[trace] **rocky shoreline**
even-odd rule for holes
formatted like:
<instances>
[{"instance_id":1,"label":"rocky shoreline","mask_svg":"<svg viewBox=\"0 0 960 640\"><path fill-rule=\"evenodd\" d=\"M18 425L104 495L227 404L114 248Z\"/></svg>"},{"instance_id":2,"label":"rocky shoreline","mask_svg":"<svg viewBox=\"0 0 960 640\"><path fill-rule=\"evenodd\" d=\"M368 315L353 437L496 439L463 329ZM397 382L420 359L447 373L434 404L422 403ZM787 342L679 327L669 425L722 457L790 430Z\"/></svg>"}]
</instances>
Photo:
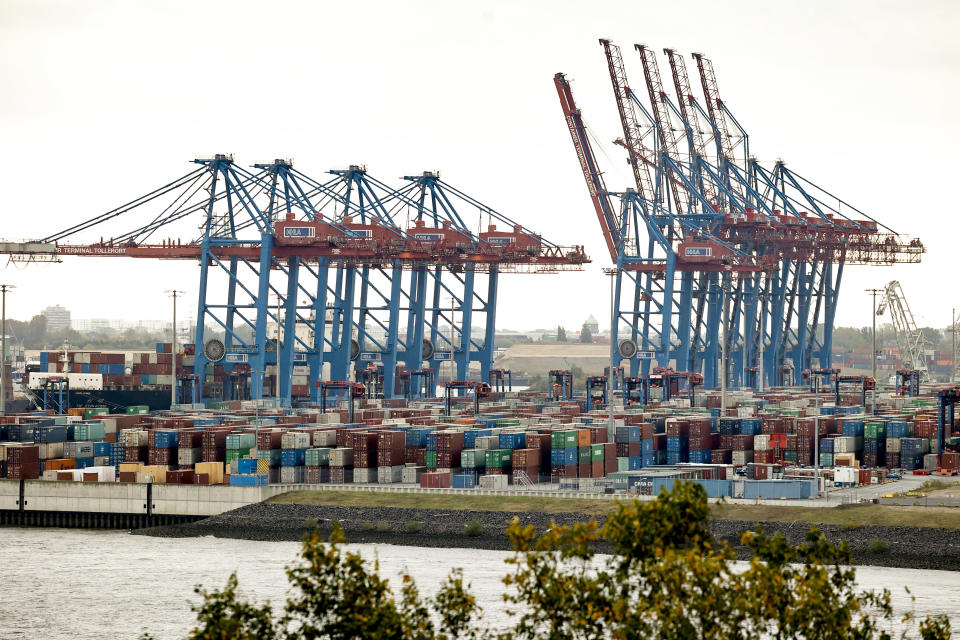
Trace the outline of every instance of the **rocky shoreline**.
<instances>
[{"instance_id":1,"label":"rocky shoreline","mask_svg":"<svg viewBox=\"0 0 960 640\"><path fill-rule=\"evenodd\" d=\"M562 525L585 521L583 514L544 514L524 512L454 510L377 507L353 507L282 504L254 504L192 523L136 530L136 534L163 537L214 537L272 541L300 541L305 533L318 527L323 532L329 532L336 521L343 527L351 543L380 543L427 547L447 547L510 550L511 545L504 531L508 523L515 517L542 530L552 521ZM864 526L853 529L824 524L821 529L832 542L846 541L852 551L854 564L906 568L960 571L960 531L930 528ZM749 550L738 545L741 532L760 526L769 533L780 531L791 544L800 544L811 525L804 523L757 522L710 520L710 531L719 540L726 540L736 547L741 560L749 558ZM604 544L597 551L610 552Z\"/></svg>"}]
</instances>

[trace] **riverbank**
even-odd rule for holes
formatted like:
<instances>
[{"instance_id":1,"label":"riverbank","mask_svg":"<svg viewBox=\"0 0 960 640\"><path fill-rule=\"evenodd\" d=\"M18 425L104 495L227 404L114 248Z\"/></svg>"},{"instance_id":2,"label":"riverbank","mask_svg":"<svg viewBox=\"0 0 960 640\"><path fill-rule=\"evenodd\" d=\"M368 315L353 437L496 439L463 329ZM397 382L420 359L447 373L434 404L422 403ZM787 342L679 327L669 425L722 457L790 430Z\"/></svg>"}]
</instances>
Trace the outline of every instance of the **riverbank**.
<instances>
[{"instance_id":1,"label":"riverbank","mask_svg":"<svg viewBox=\"0 0 960 640\"><path fill-rule=\"evenodd\" d=\"M323 504L260 504L250 505L192 523L138 530L136 534L163 537L213 537L271 541L297 541L316 527L326 534L336 521L343 527L350 542L396 544L422 547L509 550L511 546L504 530L514 517L543 531L551 522L566 524L585 521L584 513L422 508ZM907 568L960 571L960 530L929 527L824 524L819 526L832 543L847 542L853 552L853 564ZM739 545L740 534L761 525L769 533L780 531L791 544L799 544L812 524L805 522L710 519L710 531L717 539L726 540L736 548L741 559L749 559L749 550ZM600 544L599 551L610 552L609 547ZM596 514L601 524L606 515Z\"/></svg>"}]
</instances>

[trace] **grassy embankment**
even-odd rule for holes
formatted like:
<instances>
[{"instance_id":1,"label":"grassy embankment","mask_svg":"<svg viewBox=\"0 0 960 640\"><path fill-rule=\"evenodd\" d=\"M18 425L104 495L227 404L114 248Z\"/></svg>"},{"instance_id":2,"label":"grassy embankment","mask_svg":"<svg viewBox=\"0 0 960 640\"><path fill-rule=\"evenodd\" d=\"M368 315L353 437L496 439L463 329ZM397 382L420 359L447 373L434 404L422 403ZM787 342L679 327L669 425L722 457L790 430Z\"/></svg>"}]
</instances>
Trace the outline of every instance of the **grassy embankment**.
<instances>
[{"instance_id":1,"label":"grassy embankment","mask_svg":"<svg viewBox=\"0 0 960 640\"><path fill-rule=\"evenodd\" d=\"M499 497L494 496L434 495L372 492L295 491L270 498L267 503L370 507L385 507L454 510L560 513L578 513L588 516L602 515L615 508L615 503L598 500L509 496ZM866 505L823 508L722 504L711 506L711 517L716 519L742 521L800 522L836 525L846 527L871 526L897 526L960 529L960 508Z\"/></svg>"}]
</instances>

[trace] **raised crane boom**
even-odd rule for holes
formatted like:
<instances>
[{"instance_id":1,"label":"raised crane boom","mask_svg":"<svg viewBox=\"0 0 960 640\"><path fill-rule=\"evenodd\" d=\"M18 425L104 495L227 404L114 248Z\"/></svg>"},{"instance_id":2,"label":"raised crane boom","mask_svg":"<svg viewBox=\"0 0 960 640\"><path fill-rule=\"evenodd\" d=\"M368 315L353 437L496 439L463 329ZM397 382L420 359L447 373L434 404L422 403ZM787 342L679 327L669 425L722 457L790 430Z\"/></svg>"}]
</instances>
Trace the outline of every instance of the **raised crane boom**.
<instances>
[{"instance_id":1,"label":"raised crane boom","mask_svg":"<svg viewBox=\"0 0 960 640\"><path fill-rule=\"evenodd\" d=\"M718 86L712 62L701 53L693 53L692 57L696 60L709 116L720 134L722 154L731 162L736 162L735 147L742 142L744 146L744 156L748 155L746 133L738 126L738 134L733 134L728 126L725 107L719 95ZM718 164L723 164L718 157Z\"/></svg>"},{"instance_id":2,"label":"raised crane boom","mask_svg":"<svg viewBox=\"0 0 960 640\"><path fill-rule=\"evenodd\" d=\"M655 197L655 191L650 175L650 167L655 167L654 152L644 145L642 137L642 129L634 107L632 91L629 86L621 53L619 47L606 38L599 40L604 49L608 64L609 72L624 136L622 141L629 154L628 160L632 168L638 194L651 203Z\"/></svg>"},{"instance_id":3,"label":"raised crane boom","mask_svg":"<svg viewBox=\"0 0 960 640\"><path fill-rule=\"evenodd\" d=\"M644 70L644 74L650 99L652 113L657 124L658 135L662 151L676 162L680 162L675 133L670 118L667 97L663 87L655 52L641 44L636 44L635 48L641 55ZM677 185L678 180L671 180L670 185L674 203L675 213L679 214L688 212L688 195L681 185Z\"/></svg>"},{"instance_id":4,"label":"raised crane boom","mask_svg":"<svg viewBox=\"0 0 960 640\"><path fill-rule=\"evenodd\" d=\"M716 195L714 185L709 181L704 184L696 163L696 158L707 158L705 142L699 114L700 108L693 93L683 57L673 49L664 48L664 52L668 57L678 101L678 106L686 127L691 150L691 165L696 182L711 202L716 202Z\"/></svg>"},{"instance_id":5,"label":"raised crane boom","mask_svg":"<svg viewBox=\"0 0 960 640\"><path fill-rule=\"evenodd\" d=\"M889 307L891 321L894 327L904 369L911 369L919 371L921 383L929 380L926 352L932 348L932 344L917 326L899 282L894 280L885 287L882 299L877 308L877 315L883 315Z\"/></svg>"},{"instance_id":6,"label":"raised crane boom","mask_svg":"<svg viewBox=\"0 0 960 640\"><path fill-rule=\"evenodd\" d=\"M580 111L576 104L568 81L563 73L557 73L554 79L563 112L577 155L612 261L616 264L618 257L618 249L620 242L616 219L602 175L599 170L593 150L587 135Z\"/></svg>"}]
</instances>

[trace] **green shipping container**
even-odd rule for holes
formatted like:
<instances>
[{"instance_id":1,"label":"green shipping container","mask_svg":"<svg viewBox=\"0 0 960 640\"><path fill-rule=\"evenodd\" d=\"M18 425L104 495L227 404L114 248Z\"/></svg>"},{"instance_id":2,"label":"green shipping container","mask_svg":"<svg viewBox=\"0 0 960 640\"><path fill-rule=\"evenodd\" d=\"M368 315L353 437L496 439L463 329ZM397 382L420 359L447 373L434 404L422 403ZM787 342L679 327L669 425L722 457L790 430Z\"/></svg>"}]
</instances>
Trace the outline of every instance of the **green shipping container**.
<instances>
[{"instance_id":1,"label":"green shipping container","mask_svg":"<svg viewBox=\"0 0 960 640\"><path fill-rule=\"evenodd\" d=\"M579 451L578 458L580 464L592 463L592 446L585 446L583 447L579 447Z\"/></svg>"},{"instance_id":2,"label":"green shipping container","mask_svg":"<svg viewBox=\"0 0 960 640\"><path fill-rule=\"evenodd\" d=\"M74 439L79 441L92 440L101 441L105 439L105 425L100 422L90 422L88 423L79 423L75 425L74 435Z\"/></svg>"},{"instance_id":3,"label":"green shipping container","mask_svg":"<svg viewBox=\"0 0 960 640\"><path fill-rule=\"evenodd\" d=\"M461 452L461 468L484 468L486 465L486 456L487 450L477 449L466 449Z\"/></svg>"},{"instance_id":4,"label":"green shipping container","mask_svg":"<svg viewBox=\"0 0 960 640\"><path fill-rule=\"evenodd\" d=\"M240 450L244 449L248 450L256 446L256 436L252 433L244 433L240 434L228 434L226 438L226 450Z\"/></svg>"},{"instance_id":5,"label":"green shipping container","mask_svg":"<svg viewBox=\"0 0 960 640\"><path fill-rule=\"evenodd\" d=\"M617 457L617 471L620 472L629 471L629 457Z\"/></svg>"},{"instance_id":6,"label":"green shipping container","mask_svg":"<svg viewBox=\"0 0 960 640\"><path fill-rule=\"evenodd\" d=\"M93 417L100 415L105 415L109 414L109 410L105 407L88 407L84 409L84 420L89 420Z\"/></svg>"},{"instance_id":7,"label":"green shipping container","mask_svg":"<svg viewBox=\"0 0 960 640\"><path fill-rule=\"evenodd\" d=\"M329 465L329 448L310 448L305 453L305 466L325 466Z\"/></svg>"},{"instance_id":8,"label":"green shipping container","mask_svg":"<svg viewBox=\"0 0 960 640\"><path fill-rule=\"evenodd\" d=\"M426 467L430 469L437 469L437 452L435 451L429 450L425 452L426 454Z\"/></svg>"},{"instance_id":9,"label":"green shipping container","mask_svg":"<svg viewBox=\"0 0 960 640\"><path fill-rule=\"evenodd\" d=\"M512 460L512 450L506 449L492 449L486 451L486 456L485 460L487 468L501 468L511 466Z\"/></svg>"},{"instance_id":10,"label":"green shipping container","mask_svg":"<svg viewBox=\"0 0 960 640\"><path fill-rule=\"evenodd\" d=\"M281 466L281 462L282 450L278 449L271 449L261 450L259 449L256 451L258 460L267 460L270 467L275 468Z\"/></svg>"},{"instance_id":11,"label":"green shipping container","mask_svg":"<svg viewBox=\"0 0 960 640\"><path fill-rule=\"evenodd\" d=\"M565 431L554 431L551 436L551 448L556 449L562 449L577 448L577 430L567 430Z\"/></svg>"},{"instance_id":12,"label":"green shipping container","mask_svg":"<svg viewBox=\"0 0 960 640\"><path fill-rule=\"evenodd\" d=\"M137 405L135 406L130 406L126 407L125 413L128 415L142 415L149 414L149 406L143 405Z\"/></svg>"},{"instance_id":13,"label":"green shipping container","mask_svg":"<svg viewBox=\"0 0 960 640\"><path fill-rule=\"evenodd\" d=\"M877 439L886 437L886 423L882 422L867 422L864 426L864 438Z\"/></svg>"},{"instance_id":14,"label":"green shipping container","mask_svg":"<svg viewBox=\"0 0 960 640\"><path fill-rule=\"evenodd\" d=\"M795 450L786 450L782 452L783 460L785 461L797 463L798 459L798 452Z\"/></svg>"},{"instance_id":15,"label":"green shipping container","mask_svg":"<svg viewBox=\"0 0 960 640\"><path fill-rule=\"evenodd\" d=\"M250 448L240 449L227 450L225 456L225 461L228 465L233 462L241 458L248 457L250 453Z\"/></svg>"},{"instance_id":16,"label":"green shipping container","mask_svg":"<svg viewBox=\"0 0 960 640\"><path fill-rule=\"evenodd\" d=\"M834 462L834 453L826 453L820 452L820 467L829 467L833 466Z\"/></svg>"},{"instance_id":17,"label":"green shipping container","mask_svg":"<svg viewBox=\"0 0 960 640\"><path fill-rule=\"evenodd\" d=\"M592 451L591 460L594 462L600 461L604 461L604 444L594 444L590 446Z\"/></svg>"}]
</instances>

